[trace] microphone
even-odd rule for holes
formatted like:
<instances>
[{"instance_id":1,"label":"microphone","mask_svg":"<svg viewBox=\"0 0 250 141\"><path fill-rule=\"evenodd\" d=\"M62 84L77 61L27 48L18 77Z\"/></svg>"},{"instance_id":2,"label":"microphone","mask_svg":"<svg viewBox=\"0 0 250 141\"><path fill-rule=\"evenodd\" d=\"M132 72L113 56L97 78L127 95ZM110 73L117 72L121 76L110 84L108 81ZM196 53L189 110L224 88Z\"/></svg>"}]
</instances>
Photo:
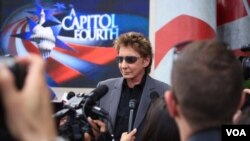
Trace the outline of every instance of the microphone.
<instances>
[{"instance_id":1,"label":"microphone","mask_svg":"<svg viewBox=\"0 0 250 141\"><path fill-rule=\"evenodd\" d=\"M136 107L136 100L135 99L131 99L129 102L129 106L130 112L129 116L128 131L129 133L132 129L133 121L134 114L134 111Z\"/></svg>"},{"instance_id":2,"label":"microphone","mask_svg":"<svg viewBox=\"0 0 250 141\"><path fill-rule=\"evenodd\" d=\"M69 91L71 92L65 93L64 93L62 97L62 101L66 106L68 104L70 99L75 96L75 93L73 91Z\"/></svg>"},{"instance_id":3,"label":"microphone","mask_svg":"<svg viewBox=\"0 0 250 141\"><path fill-rule=\"evenodd\" d=\"M88 104L92 105L102 97L108 92L108 87L105 85L101 85L99 86L91 92L88 94L87 103Z\"/></svg>"},{"instance_id":4,"label":"microphone","mask_svg":"<svg viewBox=\"0 0 250 141\"><path fill-rule=\"evenodd\" d=\"M67 94L67 98L66 96L67 100L68 100L75 96L75 93L71 91Z\"/></svg>"},{"instance_id":5,"label":"microphone","mask_svg":"<svg viewBox=\"0 0 250 141\"><path fill-rule=\"evenodd\" d=\"M88 94L84 95L86 94L82 95L83 94L76 95L70 99L68 101L68 106L74 108L78 108L81 104L83 102L86 104L84 105L92 106L94 105L97 100L98 100L107 93L108 89L109 88L105 85L101 85Z\"/></svg>"},{"instance_id":6,"label":"microphone","mask_svg":"<svg viewBox=\"0 0 250 141\"><path fill-rule=\"evenodd\" d=\"M154 91L150 93L150 97L152 101L160 97L158 93L155 91Z\"/></svg>"},{"instance_id":7,"label":"microphone","mask_svg":"<svg viewBox=\"0 0 250 141\"><path fill-rule=\"evenodd\" d=\"M94 119L98 119L100 117L104 117L105 119L108 114L108 112L107 112L103 109L99 107L95 106L94 106L96 102L97 101L107 93L108 89L109 88L105 85L101 85L99 86L91 92L88 94L87 94L88 96L85 103L86 103L83 113L84 111L88 117L89 116Z\"/></svg>"},{"instance_id":8,"label":"microphone","mask_svg":"<svg viewBox=\"0 0 250 141\"><path fill-rule=\"evenodd\" d=\"M100 107L95 106L95 102L98 100L107 93L108 89L109 88L105 85L101 85L88 94L84 95L80 94L75 95L75 93L74 92L70 92L64 96L68 98L64 98L64 102L67 101L64 104L64 109L60 110L52 116L58 119L68 114L70 114L71 111L81 115L84 111L85 114L86 112L88 116L91 115L98 115L98 117L104 117L109 114L105 110L100 108ZM84 107L80 107L83 106L80 104L84 103ZM76 110L80 108L83 108L79 110ZM77 112L81 110L83 111L81 112ZM69 100L66 99L70 98L69 99Z\"/></svg>"},{"instance_id":9,"label":"microphone","mask_svg":"<svg viewBox=\"0 0 250 141\"><path fill-rule=\"evenodd\" d=\"M71 91L69 92L65 92L62 96L60 101L54 101L56 100L52 101L52 102L54 110L54 112L58 112L59 111L67 105L69 105L69 100L76 95L75 94L75 93Z\"/></svg>"}]
</instances>

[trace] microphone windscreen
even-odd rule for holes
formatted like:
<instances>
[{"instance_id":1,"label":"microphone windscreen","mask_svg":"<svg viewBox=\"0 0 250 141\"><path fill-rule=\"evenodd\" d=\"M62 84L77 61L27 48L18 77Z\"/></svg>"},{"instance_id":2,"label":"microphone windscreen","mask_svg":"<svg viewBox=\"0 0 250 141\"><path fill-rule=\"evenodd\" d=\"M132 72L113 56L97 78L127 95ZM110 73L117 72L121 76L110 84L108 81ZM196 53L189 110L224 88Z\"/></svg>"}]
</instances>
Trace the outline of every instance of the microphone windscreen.
<instances>
[{"instance_id":1,"label":"microphone windscreen","mask_svg":"<svg viewBox=\"0 0 250 141\"><path fill-rule=\"evenodd\" d=\"M99 86L90 93L90 97L89 97L92 101L96 102L97 101L102 97L108 92L108 87L105 85L101 85Z\"/></svg>"},{"instance_id":2,"label":"microphone windscreen","mask_svg":"<svg viewBox=\"0 0 250 141\"><path fill-rule=\"evenodd\" d=\"M159 98L159 94L155 91L154 91L150 93L150 96L151 100L156 100L154 99Z\"/></svg>"},{"instance_id":3,"label":"microphone windscreen","mask_svg":"<svg viewBox=\"0 0 250 141\"><path fill-rule=\"evenodd\" d=\"M76 95L75 94L75 93L71 91L69 92L68 92L67 96L67 100L68 100Z\"/></svg>"},{"instance_id":4,"label":"microphone windscreen","mask_svg":"<svg viewBox=\"0 0 250 141\"><path fill-rule=\"evenodd\" d=\"M136 100L135 99L131 99L129 102L129 108L131 109L135 109L136 105Z\"/></svg>"}]
</instances>

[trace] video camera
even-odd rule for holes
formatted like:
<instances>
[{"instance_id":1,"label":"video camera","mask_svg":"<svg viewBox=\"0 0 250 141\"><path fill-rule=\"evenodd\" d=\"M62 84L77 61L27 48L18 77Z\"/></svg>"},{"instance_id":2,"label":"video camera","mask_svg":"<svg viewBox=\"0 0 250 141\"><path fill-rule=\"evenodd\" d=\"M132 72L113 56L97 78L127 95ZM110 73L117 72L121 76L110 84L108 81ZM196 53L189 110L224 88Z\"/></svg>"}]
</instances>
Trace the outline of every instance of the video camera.
<instances>
[{"instance_id":1,"label":"video camera","mask_svg":"<svg viewBox=\"0 0 250 141\"><path fill-rule=\"evenodd\" d=\"M71 141L81 141L85 138L83 136L85 132L87 132L91 133L90 126L87 121L87 117L91 117L93 119L107 119L108 117L108 113L103 109L97 106L96 101L97 101L108 92L108 87L105 85L100 85L89 94L78 94L69 99L62 109L56 112L53 116L56 119L57 123L57 127L59 135ZM61 125L60 124L61 120L66 118L66 122Z\"/></svg>"},{"instance_id":2,"label":"video camera","mask_svg":"<svg viewBox=\"0 0 250 141\"><path fill-rule=\"evenodd\" d=\"M0 56L0 64L2 65L6 65L12 73L14 76L15 84L17 88L18 89L22 89L27 72L25 66L24 66L20 64L16 63L15 59L11 56ZM5 112L3 107L2 98L0 94L0 139L2 140L11 141L15 141L17 140L13 138L8 129L5 120ZM1 94L1 89L0 92Z\"/></svg>"}]
</instances>

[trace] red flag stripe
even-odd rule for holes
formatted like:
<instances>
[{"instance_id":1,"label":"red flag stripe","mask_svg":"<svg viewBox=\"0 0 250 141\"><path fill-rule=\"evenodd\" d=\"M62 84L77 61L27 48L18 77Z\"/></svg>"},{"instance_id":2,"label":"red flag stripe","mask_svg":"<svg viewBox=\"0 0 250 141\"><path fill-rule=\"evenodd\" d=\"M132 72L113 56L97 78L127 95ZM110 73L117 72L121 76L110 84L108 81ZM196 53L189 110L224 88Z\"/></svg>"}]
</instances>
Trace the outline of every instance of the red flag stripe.
<instances>
[{"instance_id":1,"label":"red flag stripe","mask_svg":"<svg viewBox=\"0 0 250 141\"><path fill-rule=\"evenodd\" d=\"M211 26L205 22L201 20L191 16L187 15L180 15L165 25L160 29L156 32L156 37L155 44L156 42L155 63L155 69L159 63L162 59L173 46L178 43L185 41L194 40L198 40L214 38L215 37L215 33Z\"/></svg>"}]
</instances>

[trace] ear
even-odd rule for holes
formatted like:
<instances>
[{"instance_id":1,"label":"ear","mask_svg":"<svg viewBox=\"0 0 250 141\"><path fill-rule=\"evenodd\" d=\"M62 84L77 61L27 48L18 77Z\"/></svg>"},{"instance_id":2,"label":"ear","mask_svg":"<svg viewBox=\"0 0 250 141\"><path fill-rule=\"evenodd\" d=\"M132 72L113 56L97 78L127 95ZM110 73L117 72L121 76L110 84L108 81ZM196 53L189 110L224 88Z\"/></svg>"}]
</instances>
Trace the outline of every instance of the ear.
<instances>
[{"instance_id":1,"label":"ear","mask_svg":"<svg viewBox=\"0 0 250 141\"><path fill-rule=\"evenodd\" d=\"M168 110L171 117L174 118L179 115L177 109L177 103L174 97L174 95L172 91L168 90L169 91L166 91L164 96L166 105L167 105Z\"/></svg>"},{"instance_id":2,"label":"ear","mask_svg":"<svg viewBox=\"0 0 250 141\"><path fill-rule=\"evenodd\" d=\"M148 57L144 59L143 60L143 66L146 67L148 66L150 62L150 58Z\"/></svg>"}]
</instances>

